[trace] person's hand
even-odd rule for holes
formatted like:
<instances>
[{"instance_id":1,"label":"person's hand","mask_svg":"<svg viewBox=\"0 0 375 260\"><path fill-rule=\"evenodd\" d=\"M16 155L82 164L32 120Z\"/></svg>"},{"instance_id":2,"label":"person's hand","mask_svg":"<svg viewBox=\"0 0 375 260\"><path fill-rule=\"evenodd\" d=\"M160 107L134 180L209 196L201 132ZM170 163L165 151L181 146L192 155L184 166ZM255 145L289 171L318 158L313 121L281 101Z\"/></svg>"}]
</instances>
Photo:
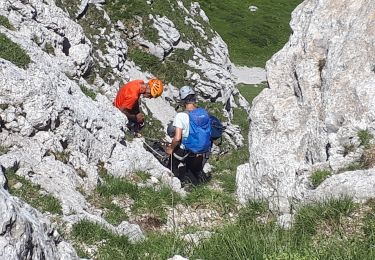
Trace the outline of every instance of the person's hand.
<instances>
[{"instance_id":1,"label":"person's hand","mask_svg":"<svg viewBox=\"0 0 375 260\"><path fill-rule=\"evenodd\" d=\"M142 124L144 123L144 115L142 113L138 113L137 115L136 113L136 119L137 123Z\"/></svg>"},{"instance_id":2,"label":"person's hand","mask_svg":"<svg viewBox=\"0 0 375 260\"><path fill-rule=\"evenodd\" d=\"M166 154L171 155L173 153L173 149L172 149L171 145L168 145L165 150Z\"/></svg>"}]
</instances>

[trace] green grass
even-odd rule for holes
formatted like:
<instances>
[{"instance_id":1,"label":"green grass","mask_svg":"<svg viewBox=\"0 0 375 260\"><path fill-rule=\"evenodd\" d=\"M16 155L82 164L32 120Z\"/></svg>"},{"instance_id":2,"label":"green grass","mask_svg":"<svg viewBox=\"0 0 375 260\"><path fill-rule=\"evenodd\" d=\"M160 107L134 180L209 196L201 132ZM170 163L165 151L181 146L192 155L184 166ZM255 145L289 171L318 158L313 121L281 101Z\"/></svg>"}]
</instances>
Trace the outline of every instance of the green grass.
<instances>
[{"instance_id":1,"label":"green grass","mask_svg":"<svg viewBox=\"0 0 375 260\"><path fill-rule=\"evenodd\" d=\"M204 30L208 36L207 40L203 39L199 32L191 27L185 24L185 16L190 16L178 7L176 2L165 0L153 0L151 5L141 0L119 0L117 1L111 1L104 6L106 10L113 21L121 20L127 28L128 27L131 31L131 27L136 23L134 16L140 16L144 20L149 14L165 16L172 21L181 35L181 39L185 42L192 41L200 47L205 47L214 34L211 29L211 25L206 23L199 16L191 17L200 22ZM147 30L146 32L141 32L142 36L149 40L155 42L156 38L155 39L152 31L150 38L150 34ZM183 0L185 6L189 9L191 1Z\"/></svg>"},{"instance_id":2,"label":"green grass","mask_svg":"<svg viewBox=\"0 0 375 260\"><path fill-rule=\"evenodd\" d=\"M369 148L371 140L375 137L368 131L370 130L361 130L359 131L358 131L357 135L360 140L360 145L364 146L365 148Z\"/></svg>"},{"instance_id":3,"label":"green grass","mask_svg":"<svg viewBox=\"0 0 375 260\"><path fill-rule=\"evenodd\" d=\"M281 229L276 225L275 216L270 215L265 202L251 202L239 212L239 221L216 229L211 238L204 240L198 246L182 241L176 234L168 233L148 233L147 239L135 244L131 244L126 237L116 235L98 225L85 220L77 223L73 226L72 237L76 244L90 246L97 246L98 250L95 259L167 259L177 254L193 259L276 259L280 260L323 259L373 259L375 255L374 243L375 225L374 209L367 213L362 229L366 236L356 234L348 235L347 231L351 228L346 220L356 209L356 205L348 198L329 200L325 202L310 204L304 206L298 210L294 225L290 230ZM267 221L261 222L257 219L269 216ZM79 246L82 255L88 255L81 249L86 247Z\"/></svg>"},{"instance_id":4,"label":"green grass","mask_svg":"<svg viewBox=\"0 0 375 260\"><path fill-rule=\"evenodd\" d=\"M234 210L236 203L235 198L230 194L212 189L207 186L202 185L193 188L184 199L183 202L186 205L197 205L215 209L220 213L224 215L229 212Z\"/></svg>"},{"instance_id":5,"label":"green grass","mask_svg":"<svg viewBox=\"0 0 375 260\"><path fill-rule=\"evenodd\" d=\"M328 246L316 245L313 239L319 223L326 223L335 226L337 233L343 232L342 218L349 215L354 209L354 204L348 199L343 198L339 200L333 200L322 203L307 205L299 210L296 219L294 227L290 230L285 230L281 229L277 226L272 218L267 222L262 225L256 218L263 215L267 212L267 208L264 203L254 202L250 202L248 206L241 211L239 219L237 223L226 226L217 230L212 238L204 242L196 248L190 257L193 259L250 259L290 259L351 259L344 257L356 255L358 248L362 249L366 248L359 242L353 245L351 240L329 238L325 238ZM353 251L341 250L346 248L350 245ZM361 253L362 257L367 254ZM334 255L334 258L328 258Z\"/></svg>"},{"instance_id":6,"label":"green grass","mask_svg":"<svg viewBox=\"0 0 375 260\"><path fill-rule=\"evenodd\" d=\"M310 204L305 206L300 209L295 217L295 221L293 225L293 235L298 238L297 243L311 237L311 236L316 234L319 222L325 221L329 222L330 227L336 228L340 228L340 222L343 216L347 216L354 210L355 206L353 202L350 198L344 197L339 199L333 199L323 202L314 204Z\"/></svg>"},{"instance_id":7,"label":"green grass","mask_svg":"<svg viewBox=\"0 0 375 260\"><path fill-rule=\"evenodd\" d=\"M186 50L180 49L174 51L172 55L163 61L151 54L144 50L136 48L131 48L128 54L130 59L132 59L143 70L148 71L162 80L166 83L172 83L177 87L181 87L189 83L186 79L188 69L192 70L186 63L192 58L193 54L193 49Z\"/></svg>"},{"instance_id":8,"label":"green grass","mask_svg":"<svg viewBox=\"0 0 375 260\"><path fill-rule=\"evenodd\" d=\"M282 48L287 41L291 32L289 25L291 13L302 0L290 0L286 1L280 0L271 0L267 1L261 0L228 0L224 1L208 0L200 0L199 2L209 18L211 24L228 45L231 59L235 64L250 66L257 66L264 67L267 60L275 53ZM248 8L251 4L258 7L257 12L250 12Z\"/></svg>"},{"instance_id":9,"label":"green grass","mask_svg":"<svg viewBox=\"0 0 375 260\"><path fill-rule=\"evenodd\" d=\"M267 87L267 85L265 84L257 84L253 85L249 84L241 84L243 83L236 85L237 88L243 97L251 104L253 100L263 89Z\"/></svg>"},{"instance_id":10,"label":"green grass","mask_svg":"<svg viewBox=\"0 0 375 260\"><path fill-rule=\"evenodd\" d=\"M181 241L176 235L167 233L167 234L150 233L145 241L135 244L131 244L125 236L120 236L116 235L97 224L84 220L82 220L73 226L72 237L77 244L98 245L98 252L94 259L157 259L164 260L169 258L176 254L183 254L187 247L185 242ZM81 250L81 255L86 256L89 254Z\"/></svg>"},{"instance_id":11,"label":"green grass","mask_svg":"<svg viewBox=\"0 0 375 260\"><path fill-rule=\"evenodd\" d=\"M326 170L319 170L314 172L313 172L311 176L310 175L310 180L314 188L318 187L323 181L331 175L330 171Z\"/></svg>"},{"instance_id":12,"label":"green grass","mask_svg":"<svg viewBox=\"0 0 375 260\"><path fill-rule=\"evenodd\" d=\"M155 118L148 115L145 115L145 124L143 128L141 129L140 133L145 137L154 139L159 140L164 140L166 135L164 128L161 122Z\"/></svg>"},{"instance_id":13,"label":"green grass","mask_svg":"<svg viewBox=\"0 0 375 260\"><path fill-rule=\"evenodd\" d=\"M104 171L103 169L101 175L104 181L101 185L97 187L95 199L96 203L107 209L114 208L110 205L110 201L115 195L120 199L126 195L135 201L131 208L134 214L147 213L163 222L166 220L166 207L174 205L180 201L181 201L181 197L169 188L164 186L156 188L152 187L138 187L136 184L125 178L115 178ZM118 217L120 220L124 215L120 215L121 211L116 208ZM111 219L116 219L113 215Z\"/></svg>"},{"instance_id":14,"label":"green grass","mask_svg":"<svg viewBox=\"0 0 375 260\"><path fill-rule=\"evenodd\" d=\"M338 173L341 173L347 171L353 171L366 169L366 166L362 163L364 162L354 162L352 163L347 166L343 168L338 170Z\"/></svg>"},{"instance_id":15,"label":"green grass","mask_svg":"<svg viewBox=\"0 0 375 260\"><path fill-rule=\"evenodd\" d=\"M7 17L0 15L0 25L1 25L5 27L10 30L14 30L15 29L14 27L9 21Z\"/></svg>"},{"instance_id":16,"label":"green grass","mask_svg":"<svg viewBox=\"0 0 375 260\"><path fill-rule=\"evenodd\" d=\"M15 170L13 169L8 169L4 172L8 182L8 189L9 193L20 198L29 204L33 207L36 208L42 212L48 212L56 214L62 214L62 208L58 200L54 197L50 195L43 195L40 193L41 189L40 185L35 185L26 179L20 176L16 175ZM23 185L17 189L13 186L18 183L20 183Z\"/></svg>"},{"instance_id":17,"label":"green grass","mask_svg":"<svg viewBox=\"0 0 375 260\"><path fill-rule=\"evenodd\" d=\"M13 42L8 38L7 38L5 34L0 33L0 58L7 60L11 62L17 66L25 69L31 61L30 57L28 56L24 50L15 43Z\"/></svg>"},{"instance_id":18,"label":"green grass","mask_svg":"<svg viewBox=\"0 0 375 260\"><path fill-rule=\"evenodd\" d=\"M87 87L81 85L80 88L81 90L85 95L93 100L97 99L96 98L96 92L92 90L87 88Z\"/></svg>"}]
</instances>

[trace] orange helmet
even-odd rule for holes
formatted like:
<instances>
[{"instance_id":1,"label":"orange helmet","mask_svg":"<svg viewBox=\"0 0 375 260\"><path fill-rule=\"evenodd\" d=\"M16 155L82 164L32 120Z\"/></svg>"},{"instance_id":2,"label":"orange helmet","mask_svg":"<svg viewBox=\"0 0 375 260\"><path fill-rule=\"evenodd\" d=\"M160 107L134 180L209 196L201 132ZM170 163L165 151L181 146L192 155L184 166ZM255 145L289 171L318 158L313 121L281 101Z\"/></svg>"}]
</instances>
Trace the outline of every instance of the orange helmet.
<instances>
[{"instance_id":1,"label":"orange helmet","mask_svg":"<svg viewBox=\"0 0 375 260\"><path fill-rule=\"evenodd\" d=\"M150 86L151 92L151 96L155 98L160 96L162 94L163 90L163 84L161 80L157 79L152 79L148 81L148 85Z\"/></svg>"}]
</instances>

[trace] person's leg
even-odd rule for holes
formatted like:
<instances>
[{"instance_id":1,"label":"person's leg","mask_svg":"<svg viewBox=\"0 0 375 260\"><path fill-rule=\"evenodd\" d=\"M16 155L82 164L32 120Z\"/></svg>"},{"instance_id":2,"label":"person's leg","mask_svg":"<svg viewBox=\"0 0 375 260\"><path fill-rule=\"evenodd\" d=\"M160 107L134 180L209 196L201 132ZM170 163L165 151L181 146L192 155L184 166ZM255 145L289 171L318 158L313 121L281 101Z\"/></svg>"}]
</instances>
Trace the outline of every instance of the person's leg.
<instances>
[{"instance_id":1,"label":"person's leg","mask_svg":"<svg viewBox=\"0 0 375 260\"><path fill-rule=\"evenodd\" d=\"M171 170L175 177L177 177L181 180L179 175L178 166L180 162L181 161L177 160L173 155L171 156L169 156L168 165L167 163L167 168Z\"/></svg>"},{"instance_id":2,"label":"person's leg","mask_svg":"<svg viewBox=\"0 0 375 260\"><path fill-rule=\"evenodd\" d=\"M172 156L169 157L168 166L168 167L174 174L174 175L180 179L180 181L183 181L184 179L185 174L179 170L179 164L182 162L184 162L184 158L187 153L187 151L182 149L178 146L174 149Z\"/></svg>"},{"instance_id":3,"label":"person's leg","mask_svg":"<svg viewBox=\"0 0 375 260\"><path fill-rule=\"evenodd\" d=\"M201 156L191 155L193 156L189 156L186 161L186 167L187 179L188 177L193 185L197 185L201 182L200 180L202 172L202 161L203 157Z\"/></svg>"}]
</instances>

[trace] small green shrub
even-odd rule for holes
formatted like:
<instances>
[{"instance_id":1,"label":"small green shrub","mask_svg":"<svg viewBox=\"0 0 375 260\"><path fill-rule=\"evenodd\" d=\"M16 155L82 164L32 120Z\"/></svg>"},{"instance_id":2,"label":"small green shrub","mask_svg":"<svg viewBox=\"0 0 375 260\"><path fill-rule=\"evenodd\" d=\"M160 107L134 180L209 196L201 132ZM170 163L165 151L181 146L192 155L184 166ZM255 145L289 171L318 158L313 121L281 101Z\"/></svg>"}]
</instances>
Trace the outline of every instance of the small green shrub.
<instances>
[{"instance_id":1,"label":"small green shrub","mask_svg":"<svg viewBox=\"0 0 375 260\"><path fill-rule=\"evenodd\" d=\"M0 25L1 25L5 27L10 30L15 30L14 26L10 23L8 18L4 16L0 15Z\"/></svg>"},{"instance_id":2,"label":"small green shrub","mask_svg":"<svg viewBox=\"0 0 375 260\"><path fill-rule=\"evenodd\" d=\"M86 88L86 87L81 85L80 87L82 92L88 97L92 99L93 100L97 99L96 98L96 92L90 89Z\"/></svg>"},{"instance_id":3,"label":"small green shrub","mask_svg":"<svg viewBox=\"0 0 375 260\"><path fill-rule=\"evenodd\" d=\"M5 34L1 33L0 34L0 57L13 63L19 67L25 69L31 61L30 57L27 54L24 50L15 43L10 40Z\"/></svg>"},{"instance_id":4,"label":"small green shrub","mask_svg":"<svg viewBox=\"0 0 375 260\"><path fill-rule=\"evenodd\" d=\"M372 134L367 130L360 130L357 134L357 135L360 140L360 145L362 145L366 148L368 148L372 139L374 138Z\"/></svg>"},{"instance_id":5,"label":"small green shrub","mask_svg":"<svg viewBox=\"0 0 375 260\"><path fill-rule=\"evenodd\" d=\"M318 187L323 181L331 175L330 171L326 170L320 170L313 172L310 177L310 180L314 188Z\"/></svg>"}]
</instances>

